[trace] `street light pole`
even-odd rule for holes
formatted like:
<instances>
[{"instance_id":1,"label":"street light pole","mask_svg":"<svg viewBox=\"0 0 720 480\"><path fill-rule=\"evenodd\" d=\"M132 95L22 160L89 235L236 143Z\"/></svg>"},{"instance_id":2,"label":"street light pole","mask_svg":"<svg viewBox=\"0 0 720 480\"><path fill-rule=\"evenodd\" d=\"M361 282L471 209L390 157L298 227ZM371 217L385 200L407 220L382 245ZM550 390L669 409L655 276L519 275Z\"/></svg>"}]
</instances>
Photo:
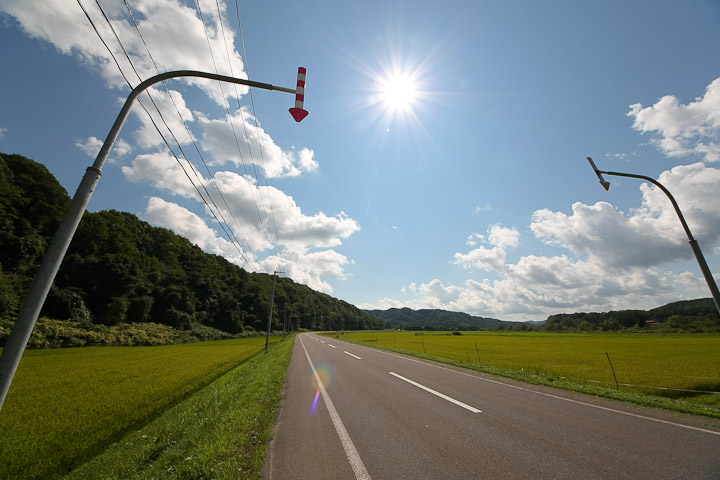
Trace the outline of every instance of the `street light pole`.
<instances>
[{"instance_id":1,"label":"street light pole","mask_svg":"<svg viewBox=\"0 0 720 480\"><path fill-rule=\"evenodd\" d=\"M295 107L291 109L291 114L298 122L308 114L302 115L303 105L297 98L300 91L300 73L302 68L302 100L304 100L304 87L305 69L300 66L298 76L298 85L295 90L269 84L204 72L189 70L172 71L159 74L149 78L137 85L129 94L94 162L87 170L45 254L41 265L35 277L0 357L0 410L42 307L67 250L86 208L102 174L102 167L124 124L137 97L149 87L164 80L180 77L198 77L270 90L276 90L297 95Z\"/></svg>"},{"instance_id":2,"label":"street light pole","mask_svg":"<svg viewBox=\"0 0 720 480\"><path fill-rule=\"evenodd\" d=\"M602 176L603 174L608 175L618 176L641 179L649 182L655 185L665 193L671 202L678 216L688 238L690 245L698 263L708 286L719 314L720 314L720 293L716 283L704 257L698 243L694 238L676 201L671 193L661 184L652 178L642 175L633 174L609 171L600 171L595 165L591 157L586 157L599 179L602 186L608 191L610 184Z\"/></svg>"}]
</instances>

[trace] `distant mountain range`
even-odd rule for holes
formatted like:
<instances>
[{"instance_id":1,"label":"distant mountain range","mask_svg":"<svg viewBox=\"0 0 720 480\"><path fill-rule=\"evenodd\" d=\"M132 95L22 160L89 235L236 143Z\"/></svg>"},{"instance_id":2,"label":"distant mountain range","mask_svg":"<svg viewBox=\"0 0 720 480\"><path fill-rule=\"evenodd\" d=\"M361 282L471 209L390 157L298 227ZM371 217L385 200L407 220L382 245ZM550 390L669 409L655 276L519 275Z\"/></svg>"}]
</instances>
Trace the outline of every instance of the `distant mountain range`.
<instances>
[{"instance_id":1,"label":"distant mountain range","mask_svg":"<svg viewBox=\"0 0 720 480\"><path fill-rule=\"evenodd\" d=\"M484 330L497 330L502 321L498 319L474 316L460 312L454 312L436 309L427 309L415 310L408 308L392 308L387 310L364 310L369 314L384 321L386 328L410 330L438 330L442 331L457 330L467 331Z\"/></svg>"},{"instance_id":2,"label":"distant mountain range","mask_svg":"<svg viewBox=\"0 0 720 480\"><path fill-rule=\"evenodd\" d=\"M393 308L385 310L364 310L370 315L383 321L386 328L409 330L442 331L458 330L462 331L495 330L509 328L527 330L540 326L542 330L552 331L571 330L613 330L650 325L665 325L664 330L716 331L720 326L717 310L711 298L685 300L671 303L649 310L627 310L596 313L561 313L549 316L546 321L510 322L492 318L473 316L466 313L434 309L415 310L408 308Z\"/></svg>"}]
</instances>

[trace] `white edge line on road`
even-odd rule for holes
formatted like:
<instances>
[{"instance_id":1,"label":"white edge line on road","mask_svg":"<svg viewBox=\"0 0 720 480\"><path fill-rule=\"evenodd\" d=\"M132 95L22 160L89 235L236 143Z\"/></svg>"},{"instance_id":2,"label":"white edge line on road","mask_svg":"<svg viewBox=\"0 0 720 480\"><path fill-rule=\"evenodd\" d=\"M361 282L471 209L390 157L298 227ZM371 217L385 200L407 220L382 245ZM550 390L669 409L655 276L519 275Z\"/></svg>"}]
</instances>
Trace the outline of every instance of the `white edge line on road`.
<instances>
[{"instance_id":1,"label":"white edge line on road","mask_svg":"<svg viewBox=\"0 0 720 480\"><path fill-rule=\"evenodd\" d=\"M316 370L312 361L301 339L299 339L316 380L326 406L351 466L357 480L372 480L366 469L344 425L331 400L319 375Z\"/></svg>"},{"instance_id":2,"label":"white edge line on road","mask_svg":"<svg viewBox=\"0 0 720 480\"><path fill-rule=\"evenodd\" d=\"M362 360L362 358L351 353L347 351L344 351L344 353L359 360Z\"/></svg>"},{"instance_id":3,"label":"white edge line on road","mask_svg":"<svg viewBox=\"0 0 720 480\"><path fill-rule=\"evenodd\" d=\"M397 374L393 372L389 372L389 374L419 388L439 397L452 403L468 410L474 413L482 413L482 411L478 409L464 403L453 398L445 395L430 388Z\"/></svg>"},{"instance_id":4,"label":"white edge line on road","mask_svg":"<svg viewBox=\"0 0 720 480\"><path fill-rule=\"evenodd\" d=\"M337 347L331 344L326 344L330 347L336 349Z\"/></svg>"},{"instance_id":5,"label":"white edge line on road","mask_svg":"<svg viewBox=\"0 0 720 480\"><path fill-rule=\"evenodd\" d=\"M321 343L325 344L326 342L321 340Z\"/></svg>"},{"instance_id":6,"label":"white edge line on road","mask_svg":"<svg viewBox=\"0 0 720 480\"><path fill-rule=\"evenodd\" d=\"M472 378L536 394L572 403L628 416L683 428L720 436L720 432L664 420L615 409L559 396L526 388L474 375L444 367L428 363L387 352L379 349L373 349L381 353L413 362L420 363L425 365Z\"/></svg>"}]
</instances>

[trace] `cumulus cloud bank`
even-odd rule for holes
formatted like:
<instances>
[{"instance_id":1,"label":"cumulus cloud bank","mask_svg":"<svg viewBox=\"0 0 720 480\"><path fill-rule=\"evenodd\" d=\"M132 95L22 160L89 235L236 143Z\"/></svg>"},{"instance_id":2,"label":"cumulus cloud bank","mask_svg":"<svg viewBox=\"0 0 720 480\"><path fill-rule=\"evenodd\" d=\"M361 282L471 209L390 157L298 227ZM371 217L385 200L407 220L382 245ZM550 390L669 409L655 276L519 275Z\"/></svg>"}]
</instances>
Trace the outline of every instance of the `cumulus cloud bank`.
<instances>
[{"instance_id":1,"label":"cumulus cloud bank","mask_svg":"<svg viewBox=\"0 0 720 480\"><path fill-rule=\"evenodd\" d=\"M642 133L652 132L660 135L652 140L662 152L671 157L681 157L693 154L703 156L706 161L715 162L720 160L720 78L717 78L707 86L705 95L687 104L681 104L679 99L672 95L663 96L658 102L651 106L645 107L639 103L630 105L630 110L627 115L634 118L633 128Z\"/></svg>"},{"instance_id":2,"label":"cumulus cloud bank","mask_svg":"<svg viewBox=\"0 0 720 480\"><path fill-rule=\"evenodd\" d=\"M333 290L324 277L343 278L348 258L332 249L359 229L358 222L344 214L304 213L291 196L267 184L267 179L302 176L320 168L312 148L281 148L241 101L249 88L202 79L186 77L153 86L140 99L148 111L137 104L132 109L140 124L132 134L118 141L111 153L113 161L134 152L134 159L121 167L127 181L147 183L171 195L191 200L182 206L154 195L149 200L143 218L185 236L208 252L219 254L248 269L270 271L281 267L293 278L323 291ZM130 0L126 3L101 1L104 14L95 2L85 2L87 14L112 52L102 44L85 13L75 0L47 0L39 9L36 1L3 0L0 10L15 18L28 36L50 43L64 54L72 56L101 76L108 88L118 91L123 102L129 85L134 86L157 73L174 70L198 70L247 79L231 16L224 1L188 3L177 0ZM91 135L75 144L81 150L94 158L103 141ZM239 245L221 236L218 222L225 223ZM125 49L115 40L116 33ZM254 256L264 252L264 259Z\"/></svg>"},{"instance_id":3,"label":"cumulus cloud bank","mask_svg":"<svg viewBox=\"0 0 720 480\"><path fill-rule=\"evenodd\" d=\"M573 203L571 214L543 209L535 211L529 226L535 237L545 244L566 249L568 253L555 256L524 255L515 263L507 263L507 249L519 246L520 236L517 229L491 224L486 235L475 233L468 237L466 244L473 248L466 252L455 253L451 262L471 272L487 272L498 278L481 280L467 279L463 285L447 285L437 278L402 289L404 300L385 298L378 303L379 308L406 306L417 308L438 308L512 320L540 319L562 311L592 311L656 306L664 300L671 301L679 297L694 298L708 295L706 284L697 271L676 273L663 271L663 265L693 256L675 212L666 195L653 186L641 185L641 205L626 214L605 201L591 205ZM660 181L673 192L695 236L707 253L720 243L720 211L717 200L720 196L720 170L697 163L673 168L660 174Z\"/></svg>"},{"instance_id":4,"label":"cumulus cloud bank","mask_svg":"<svg viewBox=\"0 0 720 480\"><path fill-rule=\"evenodd\" d=\"M406 306L417 308L440 308L514 320L541 319L548 315L562 311L592 311L631 308L650 308L664 301L708 296L707 286L697 270L676 273L665 271L664 266L679 260L692 259L687 237L668 198L661 190L644 182L639 188L641 195L640 205L628 212L621 211L607 201L593 204L573 203L570 213L540 209L534 212L529 226L535 238L544 244L566 250L564 254L554 256L524 255L515 263L507 263L507 250L519 246L520 236L517 229L491 225L486 234L473 233L465 239L470 251L455 253L450 262L469 272L488 276L483 280L467 279L463 285L447 285L437 278L402 289L403 300L386 298L377 303L379 308ZM651 141L669 157L699 156L706 162L720 161L720 77L709 84L704 95L685 105L672 95L663 96L655 105L644 107L639 103L630 106L629 116L634 118L633 128L642 133L655 134ZM720 170L700 162L676 167L661 173L658 180L673 193L693 233L706 255L720 252Z\"/></svg>"}]
</instances>

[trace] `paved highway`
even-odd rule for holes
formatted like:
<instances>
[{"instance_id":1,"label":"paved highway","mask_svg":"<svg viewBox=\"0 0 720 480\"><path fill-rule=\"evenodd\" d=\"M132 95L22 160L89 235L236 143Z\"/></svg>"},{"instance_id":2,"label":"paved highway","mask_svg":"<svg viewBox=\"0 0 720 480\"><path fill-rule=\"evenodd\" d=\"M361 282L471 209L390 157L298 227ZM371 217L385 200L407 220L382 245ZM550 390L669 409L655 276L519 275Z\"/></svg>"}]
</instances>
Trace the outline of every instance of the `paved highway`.
<instances>
[{"instance_id":1,"label":"paved highway","mask_svg":"<svg viewBox=\"0 0 720 480\"><path fill-rule=\"evenodd\" d=\"M296 339L287 376L283 404L263 470L264 479L610 479L720 479L720 421L692 416L676 416L667 412L641 408L570 392L507 381L470 371L454 369L313 334L301 334Z\"/></svg>"}]
</instances>

